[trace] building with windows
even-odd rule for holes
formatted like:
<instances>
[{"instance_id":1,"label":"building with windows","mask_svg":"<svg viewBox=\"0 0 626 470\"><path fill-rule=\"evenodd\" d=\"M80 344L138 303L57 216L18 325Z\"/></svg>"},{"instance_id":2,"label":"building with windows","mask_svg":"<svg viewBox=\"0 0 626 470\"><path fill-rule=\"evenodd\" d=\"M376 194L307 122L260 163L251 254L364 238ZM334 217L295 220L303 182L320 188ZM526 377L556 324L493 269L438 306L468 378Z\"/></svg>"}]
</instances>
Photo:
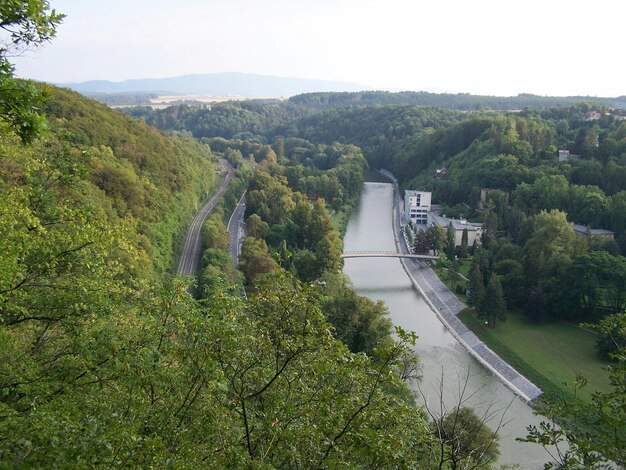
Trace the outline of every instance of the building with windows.
<instances>
[{"instance_id":1,"label":"building with windows","mask_svg":"<svg viewBox=\"0 0 626 470\"><path fill-rule=\"evenodd\" d=\"M480 240L482 233L482 224L478 223L472 223L464 219L454 219L432 213L429 216L429 225L436 225L441 227L447 231L448 228L451 224L454 231L455 237L455 246L457 247L461 246L462 242L463 231L467 229L468 237L468 246L471 246L475 243L480 244Z\"/></svg>"},{"instance_id":2,"label":"building with windows","mask_svg":"<svg viewBox=\"0 0 626 470\"><path fill-rule=\"evenodd\" d=\"M412 223L419 226L420 225L426 226L428 222L428 213L431 209L431 200L432 194L431 192L411 190L405 190L404 201L404 220L405 224Z\"/></svg>"}]
</instances>

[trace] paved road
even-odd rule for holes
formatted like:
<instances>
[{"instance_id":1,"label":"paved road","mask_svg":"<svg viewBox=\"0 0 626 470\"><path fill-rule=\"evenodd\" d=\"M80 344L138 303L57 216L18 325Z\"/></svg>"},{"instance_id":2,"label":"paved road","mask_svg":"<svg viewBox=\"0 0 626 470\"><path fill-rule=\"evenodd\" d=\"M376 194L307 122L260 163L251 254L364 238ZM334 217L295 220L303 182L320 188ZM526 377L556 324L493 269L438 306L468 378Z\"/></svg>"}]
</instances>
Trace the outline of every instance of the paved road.
<instances>
[{"instance_id":1,"label":"paved road","mask_svg":"<svg viewBox=\"0 0 626 470\"><path fill-rule=\"evenodd\" d=\"M245 199L245 192L241 197L229 220L228 226L229 238L229 252L235 268L238 268L239 264L239 257L243 238L245 235L245 225L243 221L245 210L246 197Z\"/></svg>"},{"instance_id":2,"label":"paved road","mask_svg":"<svg viewBox=\"0 0 626 470\"><path fill-rule=\"evenodd\" d=\"M519 373L490 349L471 331L463 323L456 315L466 307L445 285L425 262L410 260L400 259L402 265L414 286L423 297L444 325L467 350L473 356L495 375L511 390L526 401L530 401L538 397L542 393L539 388ZM392 180L394 184L394 203L393 218L394 236L398 252L408 252L401 229L400 220L400 203L398 182L389 171L381 170L383 174Z\"/></svg>"},{"instance_id":3,"label":"paved road","mask_svg":"<svg viewBox=\"0 0 626 470\"><path fill-rule=\"evenodd\" d=\"M220 160L220 164L226 172L226 177L219 189L210 199L198 212L194 218L189 228L180 260L177 271L178 275L195 275L197 271L201 255L200 231L203 223L224 194L228 187L229 182L234 176L234 172L231 166L224 160Z\"/></svg>"}]
</instances>

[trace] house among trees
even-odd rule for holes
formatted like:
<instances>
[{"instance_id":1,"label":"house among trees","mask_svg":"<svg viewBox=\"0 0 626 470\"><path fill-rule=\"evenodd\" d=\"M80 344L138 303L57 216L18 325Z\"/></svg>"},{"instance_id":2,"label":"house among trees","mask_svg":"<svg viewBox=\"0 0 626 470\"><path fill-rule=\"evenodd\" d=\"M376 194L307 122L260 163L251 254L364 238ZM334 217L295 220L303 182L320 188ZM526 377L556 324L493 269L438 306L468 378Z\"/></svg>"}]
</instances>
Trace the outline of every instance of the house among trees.
<instances>
[{"instance_id":1,"label":"house among trees","mask_svg":"<svg viewBox=\"0 0 626 470\"><path fill-rule=\"evenodd\" d=\"M602 239L610 240L614 240L614 232L609 230L601 229L593 229L588 226L583 225L579 224L572 224L572 227L577 236L583 238L589 236Z\"/></svg>"},{"instance_id":2,"label":"house among trees","mask_svg":"<svg viewBox=\"0 0 626 470\"><path fill-rule=\"evenodd\" d=\"M570 150L561 150L561 148L558 152L559 160L559 162L566 162L572 160L576 160L581 156L579 155L570 154Z\"/></svg>"},{"instance_id":3,"label":"house among trees","mask_svg":"<svg viewBox=\"0 0 626 470\"><path fill-rule=\"evenodd\" d=\"M588 111L590 112L585 113L584 120L587 121L591 121L598 120L601 118L601 114L597 111Z\"/></svg>"},{"instance_id":4,"label":"house among trees","mask_svg":"<svg viewBox=\"0 0 626 470\"><path fill-rule=\"evenodd\" d=\"M431 200L432 194L431 192L411 190L405 190L404 203L404 219L405 223L409 223L426 226L428 222L428 213L431 209Z\"/></svg>"},{"instance_id":5,"label":"house among trees","mask_svg":"<svg viewBox=\"0 0 626 470\"><path fill-rule=\"evenodd\" d=\"M429 225L434 225L439 226L446 230L451 224L454 231L455 247L460 247L462 243L463 233L466 229L468 240L468 246L473 246L475 239L477 244L480 244L480 240L482 233L482 224L478 223L472 223L464 219L455 219L431 213L429 215Z\"/></svg>"},{"instance_id":6,"label":"house among trees","mask_svg":"<svg viewBox=\"0 0 626 470\"><path fill-rule=\"evenodd\" d=\"M484 209L488 198L489 194L496 192L504 195L504 200L507 207L509 206L509 199L510 193L498 189L482 188L480 194L480 199L478 205L478 209Z\"/></svg>"},{"instance_id":7,"label":"house among trees","mask_svg":"<svg viewBox=\"0 0 626 470\"><path fill-rule=\"evenodd\" d=\"M437 169L436 168L435 177L438 178L443 178L447 177L448 173L448 169L445 167Z\"/></svg>"}]
</instances>

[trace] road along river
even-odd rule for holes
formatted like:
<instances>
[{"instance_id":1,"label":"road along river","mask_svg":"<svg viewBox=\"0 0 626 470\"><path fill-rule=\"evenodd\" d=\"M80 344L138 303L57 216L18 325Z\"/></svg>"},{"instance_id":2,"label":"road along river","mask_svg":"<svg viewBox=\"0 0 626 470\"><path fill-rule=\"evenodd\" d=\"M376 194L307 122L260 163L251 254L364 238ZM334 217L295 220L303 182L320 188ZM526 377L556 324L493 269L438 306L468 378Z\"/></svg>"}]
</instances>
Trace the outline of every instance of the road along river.
<instances>
[{"instance_id":1,"label":"road along river","mask_svg":"<svg viewBox=\"0 0 626 470\"><path fill-rule=\"evenodd\" d=\"M398 259L394 258L356 258L345 260L344 273L349 276L357 292L374 300L383 300L387 306L393 323L420 335L415 349L421 358L423 379L419 382L418 401L439 410L440 384L443 376L443 400L449 410L461 397L480 414L493 414L489 424L496 427L503 413L496 410L506 410L504 417L505 426L500 430L500 464L517 464L524 469L540 469L549 457L540 446L516 442L514 438L526 436L526 425L539 423L540 419L534 415L531 408L508 389L493 375L471 356L443 325L415 289ZM390 183L365 183L359 205L350 218L344 241L344 252L366 251L396 251L392 226L393 188ZM467 377L466 391L462 392Z\"/></svg>"}]
</instances>

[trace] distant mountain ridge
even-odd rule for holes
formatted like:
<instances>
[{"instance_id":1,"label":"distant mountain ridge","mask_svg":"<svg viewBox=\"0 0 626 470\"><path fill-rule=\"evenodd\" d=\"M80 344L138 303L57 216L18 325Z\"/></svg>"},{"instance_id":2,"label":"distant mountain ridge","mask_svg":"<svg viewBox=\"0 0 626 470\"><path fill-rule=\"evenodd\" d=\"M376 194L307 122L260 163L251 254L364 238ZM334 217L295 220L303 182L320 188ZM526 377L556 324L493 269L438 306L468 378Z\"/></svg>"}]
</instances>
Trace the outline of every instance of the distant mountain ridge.
<instances>
[{"instance_id":1,"label":"distant mountain ridge","mask_svg":"<svg viewBox=\"0 0 626 470\"><path fill-rule=\"evenodd\" d=\"M74 83L56 83L57 86L69 88L84 94L95 93L120 93L149 92L222 96L267 97L288 97L303 93L320 92L351 92L367 90L371 88L359 84L347 82L284 77L233 72L224 73L196 74L165 78L147 79L133 79L117 82L98 80Z\"/></svg>"}]
</instances>

